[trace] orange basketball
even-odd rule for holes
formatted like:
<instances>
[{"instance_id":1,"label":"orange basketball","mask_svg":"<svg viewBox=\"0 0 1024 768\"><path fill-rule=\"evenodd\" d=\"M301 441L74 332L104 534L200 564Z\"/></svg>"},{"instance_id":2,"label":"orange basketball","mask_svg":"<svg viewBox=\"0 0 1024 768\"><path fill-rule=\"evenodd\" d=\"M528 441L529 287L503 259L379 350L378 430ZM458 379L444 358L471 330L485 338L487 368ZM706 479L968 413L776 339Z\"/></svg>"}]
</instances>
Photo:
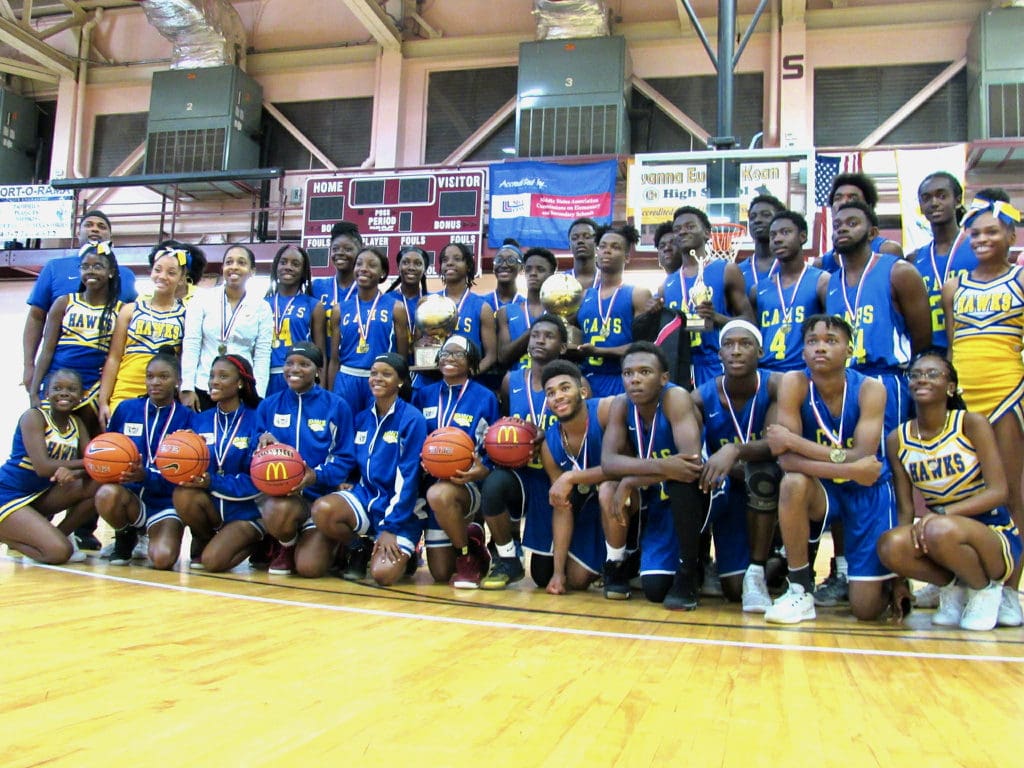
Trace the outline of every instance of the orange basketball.
<instances>
[{"instance_id":1,"label":"orange basketball","mask_svg":"<svg viewBox=\"0 0 1024 768\"><path fill-rule=\"evenodd\" d=\"M135 443L127 436L118 432L109 432L98 435L87 444L83 458L84 467L89 475L98 482L107 483L117 482L124 473L141 465L141 456Z\"/></svg>"},{"instance_id":2,"label":"orange basketball","mask_svg":"<svg viewBox=\"0 0 1024 768\"><path fill-rule=\"evenodd\" d=\"M192 431L180 430L167 436L161 441L154 458L154 464L162 476L171 483L178 484L190 481L204 474L209 466L209 449L204 438Z\"/></svg>"},{"instance_id":3,"label":"orange basketball","mask_svg":"<svg viewBox=\"0 0 1024 768\"><path fill-rule=\"evenodd\" d=\"M294 491L301 483L305 475L306 465L300 454L291 446L281 443L274 443L254 452L250 467L250 476L255 486L264 493L271 496L285 496Z\"/></svg>"},{"instance_id":4,"label":"orange basketball","mask_svg":"<svg viewBox=\"0 0 1024 768\"><path fill-rule=\"evenodd\" d=\"M442 427L428 435L421 450L421 461L427 472L434 477L442 480L450 478L460 471L468 470L472 465L475 455L475 443L462 429L454 427Z\"/></svg>"},{"instance_id":5,"label":"orange basketball","mask_svg":"<svg viewBox=\"0 0 1024 768\"><path fill-rule=\"evenodd\" d=\"M530 423L508 417L504 417L495 422L486 432L484 443L485 450L492 461L499 466L510 468L518 468L526 465L530 460L534 451L533 441L537 433L536 427Z\"/></svg>"}]
</instances>

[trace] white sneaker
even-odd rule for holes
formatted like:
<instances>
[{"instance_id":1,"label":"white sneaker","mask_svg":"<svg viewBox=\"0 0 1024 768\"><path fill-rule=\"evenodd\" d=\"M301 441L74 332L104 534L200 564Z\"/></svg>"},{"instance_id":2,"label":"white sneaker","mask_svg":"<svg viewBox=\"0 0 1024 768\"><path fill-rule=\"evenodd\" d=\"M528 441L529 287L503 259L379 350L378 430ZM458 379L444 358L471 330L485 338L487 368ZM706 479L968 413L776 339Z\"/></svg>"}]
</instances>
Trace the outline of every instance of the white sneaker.
<instances>
[{"instance_id":1,"label":"white sneaker","mask_svg":"<svg viewBox=\"0 0 1024 768\"><path fill-rule=\"evenodd\" d=\"M1002 596L1002 586L1000 582L992 581L988 586L979 590L967 589L969 598L960 620L960 627L965 630L986 631L995 629Z\"/></svg>"},{"instance_id":2,"label":"white sneaker","mask_svg":"<svg viewBox=\"0 0 1024 768\"><path fill-rule=\"evenodd\" d=\"M114 549L115 544L113 540L112 540L102 547L98 554L99 558L104 559L110 559Z\"/></svg>"},{"instance_id":3,"label":"white sneaker","mask_svg":"<svg viewBox=\"0 0 1024 768\"><path fill-rule=\"evenodd\" d=\"M765 613L773 604L767 588L763 570L755 571L748 567L744 575L742 586L742 612L759 613Z\"/></svg>"},{"instance_id":4,"label":"white sneaker","mask_svg":"<svg viewBox=\"0 0 1024 768\"><path fill-rule=\"evenodd\" d=\"M700 595L711 597L722 597L724 594L722 588L720 579L717 568L717 564L713 559L705 564L704 573L704 577L700 591Z\"/></svg>"},{"instance_id":5,"label":"white sneaker","mask_svg":"<svg viewBox=\"0 0 1024 768\"><path fill-rule=\"evenodd\" d=\"M790 583L788 591L777 599L765 612L765 620L769 623L794 624L807 620L815 620L816 614L813 597L798 584Z\"/></svg>"},{"instance_id":6,"label":"white sneaker","mask_svg":"<svg viewBox=\"0 0 1024 768\"><path fill-rule=\"evenodd\" d=\"M73 534L67 537L72 547L72 553L67 562L70 563L81 563L87 561L87 554L79 548L76 538Z\"/></svg>"},{"instance_id":7,"label":"white sneaker","mask_svg":"<svg viewBox=\"0 0 1024 768\"><path fill-rule=\"evenodd\" d=\"M939 588L939 603L938 608L932 618L932 624L936 626L953 627L959 626L966 601L966 589L958 583Z\"/></svg>"},{"instance_id":8,"label":"white sneaker","mask_svg":"<svg viewBox=\"0 0 1024 768\"><path fill-rule=\"evenodd\" d=\"M928 583L913 593L914 607L921 609L928 609L937 608L939 604L939 586Z\"/></svg>"},{"instance_id":9,"label":"white sneaker","mask_svg":"<svg viewBox=\"0 0 1024 768\"><path fill-rule=\"evenodd\" d=\"M148 554L149 538L147 533L140 533L136 544L133 550L132 555L133 559L137 559L144 560L148 559Z\"/></svg>"},{"instance_id":10,"label":"white sneaker","mask_svg":"<svg viewBox=\"0 0 1024 768\"><path fill-rule=\"evenodd\" d=\"M1021 604L1017 590L1011 587L1004 585L1002 589L1002 594L997 619L997 626L1010 627L1016 627L1024 624L1024 614L1022 614Z\"/></svg>"}]
</instances>

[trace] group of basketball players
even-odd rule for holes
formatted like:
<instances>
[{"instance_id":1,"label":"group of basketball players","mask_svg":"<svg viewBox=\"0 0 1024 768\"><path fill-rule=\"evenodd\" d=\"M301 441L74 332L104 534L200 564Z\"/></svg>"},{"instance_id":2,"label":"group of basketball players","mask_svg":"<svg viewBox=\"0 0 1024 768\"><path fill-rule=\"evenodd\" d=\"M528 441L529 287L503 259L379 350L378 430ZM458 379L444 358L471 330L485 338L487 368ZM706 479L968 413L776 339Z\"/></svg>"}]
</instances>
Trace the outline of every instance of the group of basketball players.
<instances>
[{"instance_id":1,"label":"group of basketball players","mask_svg":"<svg viewBox=\"0 0 1024 768\"><path fill-rule=\"evenodd\" d=\"M564 319L544 312L539 288L558 268L552 252L507 241L493 259L497 288L488 295L473 293L474 257L464 245L452 242L437 256L442 291L458 308L457 325L436 355L437 370L410 372L411 353L428 341L413 330L430 256L417 248L402 249L388 289L389 259L344 222L332 234L333 277L313 282L304 250L285 245L276 256L266 302L246 311L245 276L255 265L250 252L201 315L188 287L189 268L204 260L196 248L165 242L151 254L155 289L175 315L154 320L152 297L122 311L108 222L87 239L78 262L79 289L48 315L46 334L26 326L26 381L35 406L21 417L11 459L0 470L0 541L46 563L85 559L71 531L97 511L116 531L111 563L130 563L139 533L150 534L145 553L155 567L174 568L186 525L192 532L191 566L225 571L248 559L275 574L323 575L331 570L388 585L416 569L423 548L431 577L459 588L500 589L525 577L524 549L535 584L555 595L601 582L608 599L626 599L637 582L647 599L677 610L694 610L708 579L710 538L722 595L774 623L815 619L815 607L848 602L858 620L938 605L933 622L973 630L1022 625L1018 592L1024 460L1024 275L1008 260L1020 216L1000 189L982 190L967 208L956 177L940 171L926 178L917 193L934 241L908 257L878 234L876 187L861 173L836 176L831 196L835 248L813 265L804 258L808 222L769 195L750 201L748 226L755 252L741 264L708 256L711 221L699 208L684 206L654 233L665 281L655 293L626 282L626 267L639 238L636 229L578 220L568 229L574 276L585 290L575 319L582 341L572 347ZM78 417L99 394L112 337L115 347L147 351L143 389L102 414L103 425L135 440L144 463L117 483L98 485L84 474L80 453L95 425ZM184 485L170 486L151 465L159 440L173 429L194 429L210 445L211 469ZM295 446L308 466L301 486L287 497L265 497L246 472L252 451L276 441ZM471 467L444 481L428 477L418 462L425 435L442 426L463 429L480 448ZM506 414L538 428L534 459L518 470L496 466L481 449L487 427ZM813 568L819 537L831 527L836 552L828 579L815 590ZM183 388L180 363L163 346L191 347L199 354L185 367L209 371L208 385L195 373ZM789 587L773 601L767 569L774 552L785 557ZM271 355L262 350L262 316L272 317ZM911 597L907 577L932 585ZM69 512L56 529L45 521L61 509Z\"/></svg>"}]
</instances>

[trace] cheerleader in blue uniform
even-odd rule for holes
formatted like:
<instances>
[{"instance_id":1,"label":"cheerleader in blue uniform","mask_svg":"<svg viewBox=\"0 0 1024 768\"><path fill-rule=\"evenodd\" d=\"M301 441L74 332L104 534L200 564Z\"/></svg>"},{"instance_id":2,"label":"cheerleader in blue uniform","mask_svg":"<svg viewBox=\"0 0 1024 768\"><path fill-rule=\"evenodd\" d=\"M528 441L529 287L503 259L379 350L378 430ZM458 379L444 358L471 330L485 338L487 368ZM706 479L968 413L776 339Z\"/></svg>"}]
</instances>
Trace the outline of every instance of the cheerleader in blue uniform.
<instances>
[{"instance_id":1,"label":"cheerleader in blue uniform","mask_svg":"<svg viewBox=\"0 0 1024 768\"><path fill-rule=\"evenodd\" d=\"M356 293L352 299L343 302L337 307L331 334L337 345L332 352L328 376L329 387L350 405L354 413L368 408L371 398L367 382L370 367L377 356L394 350L404 357L408 354L409 326L405 306L393 293L382 293L378 287L387 278L388 266L386 256L378 248L365 248L357 255L355 270Z\"/></svg>"},{"instance_id":2,"label":"cheerleader in blue uniform","mask_svg":"<svg viewBox=\"0 0 1024 768\"><path fill-rule=\"evenodd\" d=\"M204 438L209 448L211 465L203 475L174 489L173 499L175 510L192 533L191 568L219 572L229 570L243 561L262 537L264 532L256 502L259 493L249 476L249 468L256 443L256 409L261 400L256 392L253 372L249 361L237 354L216 357L210 373L208 393L215 406L192 416L192 430Z\"/></svg>"},{"instance_id":3,"label":"cheerleader in blue uniform","mask_svg":"<svg viewBox=\"0 0 1024 768\"><path fill-rule=\"evenodd\" d=\"M489 462L482 461L479 453L487 428L499 418L498 403L494 393L472 378L478 373L480 354L475 344L464 337L456 335L447 340L437 356L442 380L416 391L413 402L426 417L428 434L441 427L456 427L467 433L477 446L477 453L471 467L446 480L436 480L426 490L428 513L426 533L427 561L432 576L437 582L449 581L454 588L475 589L489 569L490 557L486 548L483 527L472 521L480 510L481 496L479 484L487 477L490 469Z\"/></svg>"},{"instance_id":4,"label":"cheerleader in blue uniform","mask_svg":"<svg viewBox=\"0 0 1024 768\"><path fill-rule=\"evenodd\" d=\"M545 248L531 248L525 254L525 262L523 267L527 288L527 294L523 302L509 304L501 308L496 315L498 339L499 361L513 371L520 369L529 364L528 347L532 323L546 311L540 301L540 290L545 280L557 271L557 262L553 253Z\"/></svg>"},{"instance_id":5,"label":"cheerleader in blue uniform","mask_svg":"<svg viewBox=\"0 0 1024 768\"><path fill-rule=\"evenodd\" d=\"M47 406L26 410L19 420L13 440L11 456L0 468L0 541L34 560L50 564L85 561L86 555L78 550L71 532L93 513L93 497L96 485L85 473L81 457L89 438L81 421L74 413L82 398L82 385L78 373L68 369L57 369L48 377ZM56 528L48 519L62 510L67 510L65 517Z\"/></svg>"},{"instance_id":6,"label":"cheerleader in blue uniform","mask_svg":"<svg viewBox=\"0 0 1024 768\"><path fill-rule=\"evenodd\" d=\"M273 336L271 345L270 376L267 388L268 395L287 389L283 374L284 360L292 346L301 342L313 342L326 356L326 335L325 306L313 295L310 260L304 248L290 244L279 249L272 262L270 286L265 297L273 315Z\"/></svg>"},{"instance_id":7,"label":"cheerleader in blue uniform","mask_svg":"<svg viewBox=\"0 0 1024 768\"><path fill-rule=\"evenodd\" d=\"M1022 552L1021 538L1007 508L1008 482L993 428L983 414L968 413L957 391L957 373L939 349L916 357L907 374L917 415L889 434L887 439L901 525L883 534L877 546L881 561L898 574L939 586L939 607L931 621L937 626L957 626L971 630L990 630L997 626L1019 626L1022 622L1018 591L1006 585ZM920 490L928 510L915 522L914 518L913 488Z\"/></svg>"},{"instance_id":8,"label":"cheerleader in blue uniform","mask_svg":"<svg viewBox=\"0 0 1024 768\"><path fill-rule=\"evenodd\" d=\"M543 367L542 376L547 408L558 421L547 428L541 451L542 463L551 483L549 498L553 513L552 573L545 587L548 593L558 595L569 590L584 590L599 577L605 558L605 538L602 530L599 486L602 500L610 500L615 487L603 484L608 478L601 465L601 445L612 398L584 399L582 372L569 361L554 361Z\"/></svg>"},{"instance_id":9,"label":"cheerleader in blue uniform","mask_svg":"<svg viewBox=\"0 0 1024 768\"><path fill-rule=\"evenodd\" d=\"M829 274L810 265L803 259L803 248L808 236L806 220L801 214L790 211L783 211L775 216L770 225L770 244L776 259L776 267L768 277L759 281L750 293L752 306L765 342L759 367L766 370L782 372L803 369L801 325L807 317L824 311Z\"/></svg>"},{"instance_id":10,"label":"cheerleader in blue uniform","mask_svg":"<svg viewBox=\"0 0 1024 768\"><path fill-rule=\"evenodd\" d=\"M138 448L141 458L140 466L126 473L119 482L102 484L96 492L96 508L99 515L116 531L115 546L110 559L111 565L129 565L140 529L149 535L148 556L154 568L164 570L173 568L180 553L183 525L173 506L174 486L162 477L153 461L163 438L176 431L191 429L192 411L177 400L182 375L178 358L161 351L152 358L146 369L147 397L122 401L115 410L108 425L108 432L120 432L131 438Z\"/></svg>"},{"instance_id":11,"label":"cheerleader in blue uniform","mask_svg":"<svg viewBox=\"0 0 1024 768\"><path fill-rule=\"evenodd\" d=\"M522 578L526 573L516 551L516 534L525 516L525 530L522 537L523 547L531 553L531 576L538 586L545 587L552 573L552 555L551 507L548 499L549 481L537 450L532 460L524 467L517 469L494 467L482 484L482 508L497 554L490 571L480 584L483 589L500 589ZM508 372L503 380L500 399L503 413L536 426L539 441L544 432L557 419L548 411L540 374L546 364L557 359L565 350L567 334L564 324L557 316L546 314L534 321L529 333L529 366Z\"/></svg>"},{"instance_id":12,"label":"cheerleader in blue uniform","mask_svg":"<svg viewBox=\"0 0 1024 768\"><path fill-rule=\"evenodd\" d=\"M595 397L602 397L624 392L621 376L621 358L627 348L633 341L633 318L642 312L652 297L647 289L623 284L623 272L632 252L639 240L638 232L630 224L619 228L607 228L600 233L596 261L600 277L599 284L587 290L577 315L577 322L584 336L578 352L586 359L581 367Z\"/></svg>"},{"instance_id":13,"label":"cheerleader in blue uniform","mask_svg":"<svg viewBox=\"0 0 1024 768\"><path fill-rule=\"evenodd\" d=\"M486 299L470 290L474 282L476 263L471 250L464 243L452 242L441 251L439 269L444 285L439 294L451 299L458 309L458 320L454 333L473 342L482 355L477 375L486 373L497 361L497 340L494 313Z\"/></svg>"},{"instance_id":14,"label":"cheerleader in blue uniform","mask_svg":"<svg viewBox=\"0 0 1024 768\"><path fill-rule=\"evenodd\" d=\"M408 368L403 355L386 353L377 357L370 368L369 385L373 398L371 406L356 415L354 441L360 480L350 488L320 497L312 506L312 515L325 571L337 544L348 545L358 536L372 536L375 540L369 566L370 575L379 585L388 586L395 583L406 571L422 534L422 522L419 516L420 455L427 430L425 417L408 401L412 391Z\"/></svg>"},{"instance_id":15,"label":"cheerleader in blue uniform","mask_svg":"<svg viewBox=\"0 0 1024 768\"><path fill-rule=\"evenodd\" d=\"M317 381L324 364L323 355L315 345L305 342L293 346L285 360L284 375L289 388L265 399L257 409L258 448L281 441L298 451L307 465L305 476L298 490L289 496L266 498L262 510L264 527L282 545L270 564L270 574L285 575L294 572L309 576L321 575L317 552L307 562L296 546L312 536L313 524L309 519L311 502L348 482L356 463L352 442L353 418L348 404L337 395L321 387Z\"/></svg>"},{"instance_id":16,"label":"cheerleader in blue uniform","mask_svg":"<svg viewBox=\"0 0 1024 768\"><path fill-rule=\"evenodd\" d=\"M48 312L44 334L30 389L30 399L33 407L39 408L41 395L45 392L47 376L51 370L66 368L76 371L82 379L84 395L78 411L91 435L98 432L97 403L102 369L109 350L114 326L121 304L119 300L120 280L116 258L108 243L85 245L80 252L80 267L81 281L75 293L59 297Z\"/></svg>"}]
</instances>

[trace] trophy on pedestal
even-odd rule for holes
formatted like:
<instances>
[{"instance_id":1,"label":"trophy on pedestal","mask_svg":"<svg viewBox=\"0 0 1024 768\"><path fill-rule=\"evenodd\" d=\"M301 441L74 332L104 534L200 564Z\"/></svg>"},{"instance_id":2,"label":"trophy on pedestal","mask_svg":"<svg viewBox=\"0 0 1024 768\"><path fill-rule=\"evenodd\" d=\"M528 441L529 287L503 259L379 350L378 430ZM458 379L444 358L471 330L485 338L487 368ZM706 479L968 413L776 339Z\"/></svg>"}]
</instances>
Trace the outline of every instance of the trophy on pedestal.
<instances>
[{"instance_id":1,"label":"trophy on pedestal","mask_svg":"<svg viewBox=\"0 0 1024 768\"><path fill-rule=\"evenodd\" d=\"M572 276L564 273L559 273L546 278L540 289L540 301L546 311L560 317L566 325L568 336L567 347L572 348L578 347L582 341L582 332L580 328L570 323L570 318L574 318L582 303L584 290L578 280Z\"/></svg>"},{"instance_id":2,"label":"trophy on pedestal","mask_svg":"<svg viewBox=\"0 0 1024 768\"><path fill-rule=\"evenodd\" d=\"M415 368L437 369L437 354L450 334L454 331L458 320L458 308L452 300L444 296L434 294L426 297L418 305L415 312L415 323L422 335L416 344L414 354Z\"/></svg>"}]
</instances>

